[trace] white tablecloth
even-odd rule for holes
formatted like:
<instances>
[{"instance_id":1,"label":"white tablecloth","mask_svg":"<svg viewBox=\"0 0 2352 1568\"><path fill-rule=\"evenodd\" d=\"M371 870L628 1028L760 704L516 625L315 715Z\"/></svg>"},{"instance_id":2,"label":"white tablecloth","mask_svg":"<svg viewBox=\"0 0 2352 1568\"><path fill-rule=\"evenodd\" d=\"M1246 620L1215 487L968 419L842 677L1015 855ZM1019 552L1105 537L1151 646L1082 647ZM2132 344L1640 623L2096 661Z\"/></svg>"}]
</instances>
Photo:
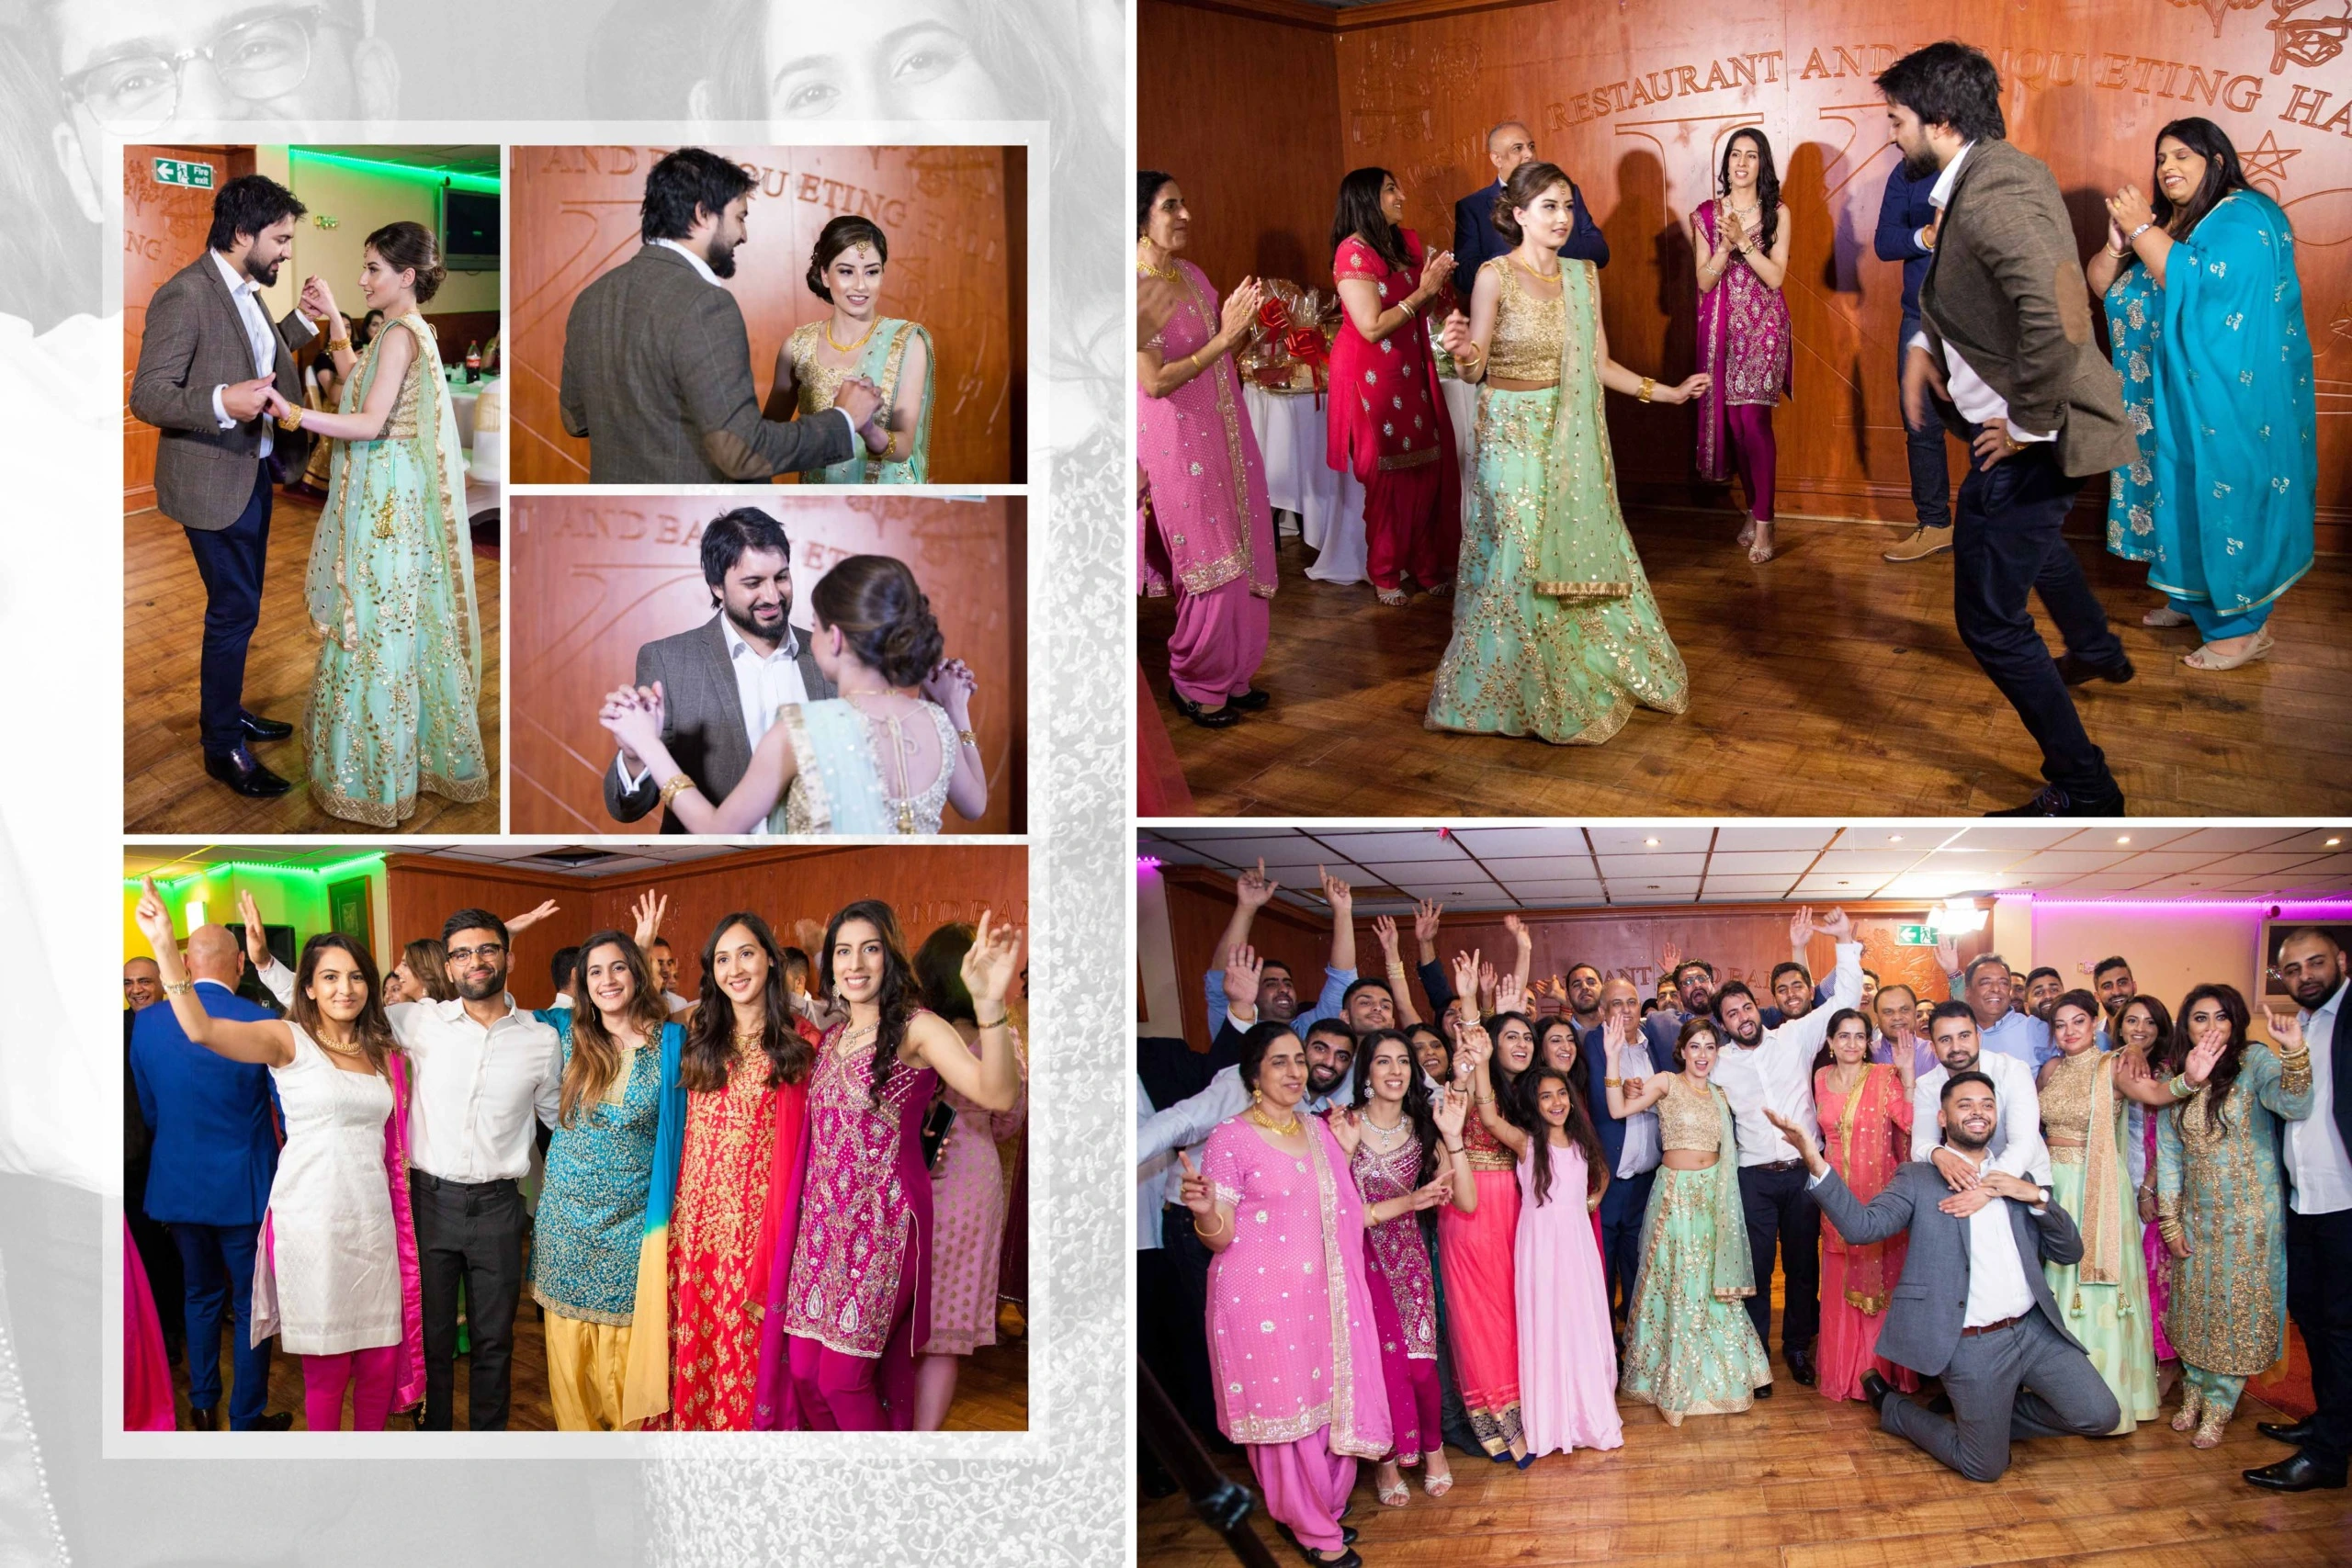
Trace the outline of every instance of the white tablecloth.
<instances>
[{"instance_id":1,"label":"white tablecloth","mask_svg":"<svg viewBox=\"0 0 2352 1568\"><path fill-rule=\"evenodd\" d=\"M448 378L448 386L461 436L461 444L469 449L473 445L477 402L482 391L497 384L495 378L487 378L470 384L464 381L462 368Z\"/></svg>"},{"instance_id":2,"label":"white tablecloth","mask_svg":"<svg viewBox=\"0 0 2352 1568\"><path fill-rule=\"evenodd\" d=\"M1305 541L1319 554L1306 573L1310 579L1344 584L1367 581L1363 487L1352 475L1328 468L1328 396L1275 393L1245 382L1245 400L1264 462L1271 505L1300 515ZM1440 382L1454 430L1465 505L1473 484L1471 459L1477 388L1447 378Z\"/></svg>"}]
</instances>

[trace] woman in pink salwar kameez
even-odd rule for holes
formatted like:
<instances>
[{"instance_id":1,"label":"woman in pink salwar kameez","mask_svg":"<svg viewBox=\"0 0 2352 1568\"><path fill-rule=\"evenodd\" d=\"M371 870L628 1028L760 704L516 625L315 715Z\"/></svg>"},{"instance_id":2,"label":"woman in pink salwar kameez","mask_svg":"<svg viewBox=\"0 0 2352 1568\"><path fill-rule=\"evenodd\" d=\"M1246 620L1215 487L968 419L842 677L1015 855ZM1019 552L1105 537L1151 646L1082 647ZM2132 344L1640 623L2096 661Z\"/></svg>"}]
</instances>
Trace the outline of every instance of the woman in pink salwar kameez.
<instances>
[{"instance_id":1,"label":"woman in pink salwar kameez","mask_svg":"<svg viewBox=\"0 0 2352 1568\"><path fill-rule=\"evenodd\" d=\"M1908 1159L1913 1119L1911 1055L1898 1049L1894 1066L1867 1060L1871 1031L1860 1011L1845 1008L1831 1018L1827 1043L1834 1061L1815 1073L1816 1107L1827 1159L1860 1201L1867 1203L1883 1190L1897 1168ZM1851 1246L1825 1217L1822 1227L1821 1318L1817 1354L1818 1390L1832 1400L1862 1400L1861 1376L1874 1368L1889 1384L1907 1393L1917 1389L1917 1374L1874 1353L1892 1292L1901 1275L1908 1239L1903 1235L1866 1246Z\"/></svg>"},{"instance_id":2,"label":"woman in pink salwar kameez","mask_svg":"<svg viewBox=\"0 0 2352 1568\"><path fill-rule=\"evenodd\" d=\"M1138 588L1148 595L1176 594L1176 625L1169 645L1171 689L1177 707L1196 723L1221 728L1267 702L1251 683L1264 655L1277 573L1272 520L1261 454L1245 409L1240 381L1227 356L1250 334L1263 291L1256 279L1246 279L1222 304L1204 273L1178 255L1188 241L1190 219L1173 179L1148 170L1139 176L1137 273L1176 285L1183 299L1159 333L1138 349Z\"/></svg>"},{"instance_id":3,"label":"woman in pink salwar kameez","mask_svg":"<svg viewBox=\"0 0 2352 1568\"><path fill-rule=\"evenodd\" d=\"M1206 1324L1220 1429L1246 1449L1271 1515L1313 1562L1358 1564L1341 1523L1360 1460L1379 1460L1391 1449L1392 1430L1372 1297L1364 1264L1364 1207L1349 1168L1360 1128L1349 1118L1330 1122L1300 1113L1308 1072L1305 1047L1286 1025L1269 1021L1253 1026L1245 1041L1238 1073L1254 1103L1211 1133L1197 1170L1185 1159L1182 1195L1201 1241L1212 1252Z\"/></svg>"}]
</instances>

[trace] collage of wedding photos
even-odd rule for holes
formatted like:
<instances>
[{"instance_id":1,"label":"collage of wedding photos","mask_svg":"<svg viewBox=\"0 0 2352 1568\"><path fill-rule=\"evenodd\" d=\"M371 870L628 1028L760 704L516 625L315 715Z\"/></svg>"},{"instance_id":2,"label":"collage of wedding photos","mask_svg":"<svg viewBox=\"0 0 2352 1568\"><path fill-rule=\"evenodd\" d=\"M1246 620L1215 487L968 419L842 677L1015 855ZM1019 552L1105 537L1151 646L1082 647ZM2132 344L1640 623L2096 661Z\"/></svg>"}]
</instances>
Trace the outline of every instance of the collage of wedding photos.
<instances>
[{"instance_id":1,"label":"collage of wedding photos","mask_svg":"<svg viewBox=\"0 0 2352 1568\"><path fill-rule=\"evenodd\" d=\"M0 452L23 545L0 566L0 650L41 709L0 795L0 1568L219 1563L1445 1568L1499 1563L2304 1567L2352 1551L2352 22L2342 0L2124 0L1895 14L1859 0L879 0L834 13L774 0L0 0Z\"/></svg>"}]
</instances>

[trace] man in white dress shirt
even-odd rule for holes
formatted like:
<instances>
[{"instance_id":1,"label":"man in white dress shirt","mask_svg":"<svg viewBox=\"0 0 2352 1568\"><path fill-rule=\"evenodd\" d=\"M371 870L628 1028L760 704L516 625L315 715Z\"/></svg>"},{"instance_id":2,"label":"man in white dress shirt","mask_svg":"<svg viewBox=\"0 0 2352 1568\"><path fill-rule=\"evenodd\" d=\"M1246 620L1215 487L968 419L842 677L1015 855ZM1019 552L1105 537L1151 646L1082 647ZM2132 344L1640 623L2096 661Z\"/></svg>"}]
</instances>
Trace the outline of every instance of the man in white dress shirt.
<instances>
[{"instance_id":1,"label":"man in white dress shirt","mask_svg":"<svg viewBox=\"0 0 2352 1568\"><path fill-rule=\"evenodd\" d=\"M656 935L650 945L648 954L656 970L664 1003L673 1016L691 1010L695 1003L674 991L674 984L678 970L678 963L667 939Z\"/></svg>"},{"instance_id":2,"label":"man in white dress shirt","mask_svg":"<svg viewBox=\"0 0 2352 1568\"><path fill-rule=\"evenodd\" d=\"M1908 1440L1969 1479L1990 1483L2005 1473L2013 1438L2106 1434L2121 1419L2118 1400L2062 1320L2041 1265L2076 1263L2084 1252L2081 1235L2064 1208L2050 1201L2049 1190L1998 1168L1986 1148L2001 1116L1990 1078L1964 1071L1951 1077L1938 1111L1945 1144L1971 1167L1973 1181L1959 1193L1918 1161L1902 1166L1867 1208L1855 1199L1801 1126L1775 1112L1769 1118L1801 1149L1819 1206L1852 1245L1869 1245L1908 1232L1902 1283L1886 1308L1877 1354L1941 1382L1953 1413L1944 1417L1894 1392L1873 1369L1864 1372L1861 1384L1887 1431Z\"/></svg>"},{"instance_id":3,"label":"man in white dress shirt","mask_svg":"<svg viewBox=\"0 0 2352 1568\"><path fill-rule=\"evenodd\" d=\"M1953 537L1956 623L1962 640L2041 747L2045 787L2025 805L1992 815L2121 817L2124 795L2079 716L2068 686L2094 678L2127 682L2134 671L2061 529L2085 479L2134 461L2137 441L2123 415L2120 377L2093 336L2089 296L2064 197L2047 166L2006 142L1996 68L1980 51L1946 40L1906 54L1878 77L1895 143L1914 176L1940 172L1929 198L1939 212L1936 246L1919 293L1921 325L1906 350L1903 389L1906 423L1926 424L1932 403L1950 429L1973 444L1973 461L1960 491ZM2066 641L2066 660L2053 662L2030 612L2037 592Z\"/></svg>"},{"instance_id":4,"label":"man in white dress shirt","mask_svg":"<svg viewBox=\"0 0 2352 1568\"><path fill-rule=\"evenodd\" d=\"M2308 1049L2312 1083L2312 1107L2306 1117L2284 1122L2284 1159L2288 1175L2288 1306L2311 1356L2315 1414L2294 1424L2261 1423L2257 1428L2266 1436L2298 1445L2300 1452L2277 1463L2244 1472L2246 1481L2272 1489L2295 1491L2345 1486L2352 1442L2352 1026L2342 1017L2347 979L2344 951L2328 931L2307 927L2290 932L2280 945L2276 967L2299 1008L2294 1028ZM2282 1017L2271 1015L2272 1038L2291 1045Z\"/></svg>"},{"instance_id":5,"label":"man in white dress shirt","mask_svg":"<svg viewBox=\"0 0 2352 1568\"><path fill-rule=\"evenodd\" d=\"M1746 1304L1759 1340L1770 1347L1770 1280L1776 1245L1785 1278L1781 1350L1794 1378L1807 1386L1816 1382L1811 1349L1819 1322L1819 1212L1804 1180L1802 1153L1768 1120L1768 1111L1787 1118L1817 1142L1819 1130L1813 1089L1813 1064L1833 1015L1860 1002L1861 946L1844 910L1833 909L1816 923L1803 910L1798 918L1804 939L1816 930L1836 939L1836 964L1826 1005L1809 1008L1810 987L1790 988L1789 1003L1804 1010L1774 1029L1765 1030L1757 998L1742 981L1727 982L1716 991L1713 1004L1726 1037L1711 1080L1724 1091L1734 1111L1741 1194L1757 1288Z\"/></svg>"},{"instance_id":6,"label":"man in white dress shirt","mask_svg":"<svg viewBox=\"0 0 2352 1568\"><path fill-rule=\"evenodd\" d=\"M634 684L640 688L662 687L663 740L678 765L708 801L722 801L747 772L753 750L773 727L783 705L832 698L837 694L790 623L794 594L788 539L780 523L760 508L745 506L727 512L706 525L701 545L701 568L717 615L695 629L642 645L637 652ZM623 750L607 769L604 781L606 809L617 822L637 822L659 805L663 807L662 832L684 832L640 760ZM764 819L752 833L767 832Z\"/></svg>"},{"instance_id":7,"label":"man in white dress shirt","mask_svg":"<svg viewBox=\"0 0 2352 1568\"><path fill-rule=\"evenodd\" d=\"M1915 1080L1911 1158L1928 1161L1957 1188L1973 1182L1976 1164L1940 1145L1943 1087L1957 1074L1981 1072L1995 1086L1998 1098L1997 1121L1989 1136L1987 1151L1994 1167L2046 1187L2050 1184L2050 1161L2041 1127L2034 1072L2016 1056L1983 1051L1976 1016L1965 1002L1949 1001L1939 1004L1930 1016L1928 1031L1939 1065Z\"/></svg>"},{"instance_id":8,"label":"man in white dress shirt","mask_svg":"<svg viewBox=\"0 0 2352 1568\"><path fill-rule=\"evenodd\" d=\"M503 1430L507 1423L514 1319L524 1283L524 1240L528 1222L518 1183L529 1168L537 1122L555 1126L560 1091L561 1051L556 1031L515 1005L505 986L509 961L507 928L487 910L466 909L450 916L442 933L458 999L399 1004L386 1010L412 1066L413 1086L409 1122L412 1199L422 1280L426 1387L425 1429L451 1430L459 1286L463 1282L469 1345L469 1426L474 1430Z\"/></svg>"}]
</instances>

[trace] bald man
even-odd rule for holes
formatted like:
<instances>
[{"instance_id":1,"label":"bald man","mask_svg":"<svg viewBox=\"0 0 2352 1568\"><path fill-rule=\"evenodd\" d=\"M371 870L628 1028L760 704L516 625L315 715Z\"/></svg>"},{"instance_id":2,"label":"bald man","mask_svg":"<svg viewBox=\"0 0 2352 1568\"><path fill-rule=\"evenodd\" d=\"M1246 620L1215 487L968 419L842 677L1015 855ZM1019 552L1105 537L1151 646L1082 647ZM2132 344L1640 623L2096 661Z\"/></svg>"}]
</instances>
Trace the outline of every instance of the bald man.
<instances>
[{"instance_id":1,"label":"bald man","mask_svg":"<svg viewBox=\"0 0 2352 1568\"><path fill-rule=\"evenodd\" d=\"M1454 238L1457 278L1472 279L1484 261L1505 255L1514 247L1493 224L1494 207L1508 177L1522 163L1538 156L1532 131L1521 121L1505 120L1493 127L1487 139L1487 152L1497 177L1491 185L1456 203ZM1570 181L1575 220L1570 235L1557 254L1564 258L1588 260L1603 268L1611 257L1607 242L1593 220L1578 188ZM1467 298L1467 283L1459 286L1464 298Z\"/></svg>"},{"instance_id":2,"label":"bald man","mask_svg":"<svg viewBox=\"0 0 2352 1568\"><path fill-rule=\"evenodd\" d=\"M1650 1051L1641 1028L1639 990L1631 980L1619 976L1606 980L1600 989L1598 1024L1579 1037L1580 1064L1587 1075L1587 1096L1592 1120L1612 1178L1599 1210L1606 1285L1614 1317L1621 1325L1630 1304L1640 1257L1640 1234L1661 1148L1656 1113L1645 1111L1626 1119L1610 1115L1606 1088L1608 1061L1602 1035L1611 1019L1617 1021L1629 1043L1628 1069L1638 1074Z\"/></svg>"},{"instance_id":3,"label":"bald man","mask_svg":"<svg viewBox=\"0 0 2352 1568\"><path fill-rule=\"evenodd\" d=\"M275 1174L277 1155L268 1068L231 1061L188 1041L170 1007L151 1006L137 1013L130 1047L130 1069L141 1115L153 1134L148 1174L141 1197L147 1214L168 1228L181 1259L192 1425L198 1430L218 1429L221 1397L220 1343L224 1328L231 1334L233 1371L228 1425L233 1430L285 1430L291 1415L266 1413L270 1345L251 1346L250 1296L257 1235ZM245 962L238 942L224 927L207 924L188 933L185 964L201 1007L214 1017L250 1021L274 1016L235 994Z\"/></svg>"}]
</instances>

